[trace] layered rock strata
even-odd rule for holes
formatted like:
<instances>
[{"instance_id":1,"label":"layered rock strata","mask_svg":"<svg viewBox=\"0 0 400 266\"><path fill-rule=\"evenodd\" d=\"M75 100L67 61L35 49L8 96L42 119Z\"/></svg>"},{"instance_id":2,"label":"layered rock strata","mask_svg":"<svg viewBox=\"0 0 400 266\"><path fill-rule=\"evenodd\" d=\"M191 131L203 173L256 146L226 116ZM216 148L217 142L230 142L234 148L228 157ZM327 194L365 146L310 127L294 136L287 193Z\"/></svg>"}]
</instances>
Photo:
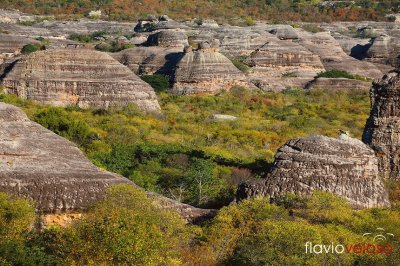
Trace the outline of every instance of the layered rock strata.
<instances>
[{"instance_id":1,"label":"layered rock strata","mask_svg":"<svg viewBox=\"0 0 400 266\"><path fill-rule=\"evenodd\" d=\"M229 90L236 86L241 86L248 87L246 76L238 69L233 64L230 60L219 52L219 41L215 41L213 42L204 42L200 44L200 48L194 51L187 49L185 54L179 62L176 67L173 83L173 87L172 91L177 94L188 94L207 93L214 94L224 90Z\"/></svg>"},{"instance_id":2,"label":"layered rock strata","mask_svg":"<svg viewBox=\"0 0 400 266\"><path fill-rule=\"evenodd\" d=\"M338 139L321 136L315 136L290 140L279 149L275 157L275 162L265 178L246 182L240 185L237 195L239 199L248 198L254 196L267 196L273 199L285 193L293 193L299 195L310 195L314 191L319 190L329 192L344 197L355 208L386 207L390 206L387 192L378 172L378 160L370 147L358 140L351 138L343 133Z\"/></svg>"},{"instance_id":3,"label":"layered rock strata","mask_svg":"<svg viewBox=\"0 0 400 266\"><path fill-rule=\"evenodd\" d=\"M2 85L7 93L14 94L22 98L36 101L40 103L61 106L73 105L85 108L89 107L98 108L107 108L112 105L126 105L130 103L137 104L141 110L148 112L156 111L160 109L154 90L126 67L105 53L83 49L56 49L34 53L17 62L3 80Z\"/></svg>"}]
</instances>

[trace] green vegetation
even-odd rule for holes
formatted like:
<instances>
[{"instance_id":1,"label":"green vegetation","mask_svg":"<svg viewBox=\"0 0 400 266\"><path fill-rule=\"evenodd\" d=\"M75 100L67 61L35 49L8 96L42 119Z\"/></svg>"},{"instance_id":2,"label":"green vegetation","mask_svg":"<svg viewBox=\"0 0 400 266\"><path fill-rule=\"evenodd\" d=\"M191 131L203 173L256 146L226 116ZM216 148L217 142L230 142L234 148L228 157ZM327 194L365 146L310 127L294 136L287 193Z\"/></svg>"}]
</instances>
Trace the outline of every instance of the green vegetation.
<instances>
[{"instance_id":1,"label":"green vegetation","mask_svg":"<svg viewBox=\"0 0 400 266\"><path fill-rule=\"evenodd\" d=\"M97 31L91 34L82 34L74 33L70 34L69 39L75 41L83 43L88 43L96 41L97 39L102 37L104 35L109 34L105 31Z\"/></svg>"},{"instance_id":2,"label":"green vegetation","mask_svg":"<svg viewBox=\"0 0 400 266\"><path fill-rule=\"evenodd\" d=\"M39 42L41 43L28 44L22 47L21 53L25 54L29 54L40 50L45 50L45 46L49 44L50 43L49 40L42 38L44 37L40 37L35 40L41 41Z\"/></svg>"},{"instance_id":3,"label":"green vegetation","mask_svg":"<svg viewBox=\"0 0 400 266\"><path fill-rule=\"evenodd\" d=\"M145 193L127 185L118 185L111 188L104 200L100 202L84 215L83 219L67 228L51 227L42 231L32 227L35 218L34 209L31 203L23 199L15 199L0 193L0 259L1 265L141 265L180 265L182 248L188 245L191 226L185 226L184 220L174 212L155 206Z\"/></svg>"},{"instance_id":4,"label":"green vegetation","mask_svg":"<svg viewBox=\"0 0 400 266\"><path fill-rule=\"evenodd\" d=\"M336 137L339 129L347 130L354 136L360 138L369 112L369 94L358 90L341 92L317 90L287 90L283 92L256 93L240 88L234 88L229 93L224 92L217 95L176 96L163 92L158 93L162 114L142 114L135 104L124 107L112 107L107 110L84 110L74 107L66 108L43 106L8 95L0 95L0 100L19 106L35 121L77 144L95 164L102 168L124 175L145 188L184 202L203 207L221 207L232 200L237 184L251 176L263 176L277 149L291 138L320 134ZM165 90L167 84L164 76L154 75L145 79L159 91ZM239 118L234 121L220 121L209 118L215 113L233 115ZM202 185L202 193L198 192L200 181Z\"/></svg>"},{"instance_id":5,"label":"green vegetation","mask_svg":"<svg viewBox=\"0 0 400 266\"><path fill-rule=\"evenodd\" d=\"M243 72L243 73L248 74L250 70L250 67L243 62L246 60L246 57L242 56L235 58L232 61L232 62L235 66L237 68Z\"/></svg>"},{"instance_id":6,"label":"green vegetation","mask_svg":"<svg viewBox=\"0 0 400 266\"><path fill-rule=\"evenodd\" d=\"M288 194L279 204L272 204L266 199L256 199L248 200L222 208L213 220L200 226L186 225L175 211L158 208L145 193L127 185L118 185L110 188L104 200L98 203L81 218L65 228L56 225L40 230L34 226L35 215L32 203L26 200L0 194L0 265L166 265L367 265L399 265L398 239L388 237L381 245L388 243L393 246L393 253L389 255L378 255L346 253L338 254L329 252L325 254L306 253L305 247L306 243L330 245L351 245L369 243L374 243L372 238L363 237L364 232L375 232L377 227L381 227L396 236L400 235L400 210L367 209L363 210L352 210L345 200L331 194L316 191L309 199Z\"/></svg>"},{"instance_id":7,"label":"green vegetation","mask_svg":"<svg viewBox=\"0 0 400 266\"><path fill-rule=\"evenodd\" d=\"M321 4L330 1L314 0L228 0L212 1L206 0L160 1L145 0L141 1L115 0L81 0L77 1L63 0L40 0L36 1L20 0L2 0L2 8L15 8L28 13L47 15L54 15L58 18L79 18L87 15L90 10L100 10L109 20L131 21L150 14L158 15L166 14L175 19L188 19L197 17L204 18L214 18L220 23L226 22L253 25L255 20L306 21L311 22L348 20L346 21L377 20L385 20L385 14L399 12L399 2L395 0L359 0L344 2L339 1L330 6Z\"/></svg>"},{"instance_id":8,"label":"green vegetation","mask_svg":"<svg viewBox=\"0 0 400 266\"><path fill-rule=\"evenodd\" d=\"M329 70L324 72L319 73L317 76L318 79L319 77L326 78L341 78L354 79L362 81L371 81L371 80L365 77L358 75L354 75L345 71L334 69L333 70Z\"/></svg>"},{"instance_id":9,"label":"green vegetation","mask_svg":"<svg viewBox=\"0 0 400 266\"><path fill-rule=\"evenodd\" d=\"M322 32L325 30L320 27L314 24L304 24L301 28L308 32L315 33Z\"/></svg>"},{"instance_id":10,"label":"green vegetation","mask_svg":"<svg viewBox=\"0 0 400 266\"><path fill-rule=\"evenodd\" d=\"M168 90L170 86L169 82L169 78L167 75L155 74L153 75L145 75L141 76L141 79L147 83L151 85L156 92L164 92Z\"/></svg>"},{"instance_id":11,"label":"green vegetation","mask_svg":"<svg viewBox=\"0 0 400 266\"><path fill-rule=\"evenodd\" d=\"M119 43L119 42L114 40L110 43L106 43L104 42L96 45L95 48L97 50L105 52L118 52L125 49L134 48L135 46L134 44L124 43Z\"/></svg>"}]
</instances>

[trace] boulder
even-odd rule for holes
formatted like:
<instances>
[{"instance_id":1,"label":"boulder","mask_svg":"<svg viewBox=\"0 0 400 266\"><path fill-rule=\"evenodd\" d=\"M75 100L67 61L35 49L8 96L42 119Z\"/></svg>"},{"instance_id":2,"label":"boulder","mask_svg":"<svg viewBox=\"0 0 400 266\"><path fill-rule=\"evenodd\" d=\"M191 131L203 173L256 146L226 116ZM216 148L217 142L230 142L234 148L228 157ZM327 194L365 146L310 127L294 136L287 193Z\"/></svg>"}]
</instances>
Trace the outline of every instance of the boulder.
<instances>
[{"instance_id":1,"label":"boulder","mask_svg":"<svg viewBox=\"0 0 400 266\"><path fill-rule=\"evenodd\" d=\"M369 145L374 149L379 160L379 171L383 178L400 179L400 126L399 122L400 116L400 71L398 70L386 74L382 79L374 81L371 91L371 103L372 103L370 116L366 124L363 135L363 141Z\"/></svg>"},{"instance_id":2,"label":"boulder","mask_svg":"<svg viewBox=\"0 0 400 266\"><path fill-rule=\"evenodd\" d=\"M15 195L29 198L35 201L36 209L46 214L56 212L81 211L86 209L103 197L108 187L115 184L127 184L139 188L129 180L116 174L101 170L91 163L75 145L52 132L29 120L21 110L11 105L0 103L0 161L0 191ZM180 203L153 193L147 194L154 199L155 204L176 209L186 220L191 221L213 215L213 211L200 209Z\"/></svg>"},{"instance_id":3,"label":"boulder","mask_svg":"<svg viewBox=\"0 0 400 266\"><path fill-rule=\"evenodd\" d=\"M105 53L83 49L56 49L52 50L35 52L17 62L3 80L2 85L7 93L16 95L22 98L36 101L40 103L60 106L75 105L84 108L107 108L111 105L126 105L133 102L138 105L140 109L147 112L156 111L160 109L154 90L126 67Z\"/></svg>"},{"instance_id":4,"label":"boulder","mask_svg":"<svg viewBox=\"0 0 400 266\"><path fill-rule=\"evenodd\" d=\"M268 196L273 200L282 194L289 193L306 196L317 190L329 192L344 197L354 208L389 207L388 194L378 172L378 161L372 149L359 140L351 138L344 132L339 138L331 138L323 136L314 136L290 140L278 150L272 167L264 178L245 182L240 185L237 193L238 199L242 199L257 196Z\"/></svg>"},{"instance_id":5,"label":"boulder","mask_svg":"<svg viewBox=\"0 0 400 266\"><path fill-rule=\"evenodd\" d=\"M238 119L236 116L229 115L223 114L214 114L209 117L213 120L221 120L234 121Z\"/></svg>"},{"instance_id":6,"label":"boulder","mask_svg":"<svg viewBox=\"0 0 400 266\"><path fill-rule=\"evenodd\" d=\"M204 42L200 44L200 48L194 51L188 51L182 58L177 65L173 81L173 87L172 91L177 94L186 94L207 93L214 94L219 92L222 90L229 90L233 87L238 86L248 87L246 76L238 69L233 64L230 60L219 52L219 48L212 48L210 42Z\"/></svg>"},{"instance_id":7,"label":"boulder","mask_svg":"<svg viewBox=\"0 0 400 266\"><path fill-rule=\"evenodd\" d=\"M148 37L147 44L152 46L171 47L183 47L188 44L188 38L186 34L180 31L167 30L163 30L153 34Z\"/></svg>"}]
</instances>

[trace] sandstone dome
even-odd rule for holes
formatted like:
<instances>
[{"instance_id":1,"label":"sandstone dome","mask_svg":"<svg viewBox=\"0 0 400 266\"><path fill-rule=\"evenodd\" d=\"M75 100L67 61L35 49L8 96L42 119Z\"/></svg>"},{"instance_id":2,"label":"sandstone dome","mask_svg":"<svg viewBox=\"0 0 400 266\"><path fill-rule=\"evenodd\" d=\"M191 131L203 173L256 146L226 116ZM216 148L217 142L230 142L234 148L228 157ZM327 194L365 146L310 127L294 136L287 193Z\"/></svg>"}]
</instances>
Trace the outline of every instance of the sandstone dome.
<instances>
[{"instance_id":1,"label":"sandstone dome","mask_svg":"<svg viewBox=\"0 0 400 266\"><path fill-rule=\"evenodd\" d=\"M172 91L177 94L188 94L207 93L214 94L224 90L229 90L236 86L242 86L247 87L248 85L246 76L238 69L233 64L229 59L219 52L218 43L214 41L212 42L204 42L200 44L200 48L194 51L187 49L185 54L179 62L176 67L173 87Z\"/></svg>"},{"instance_id":2,"label":"sandstone dome","mask_svg":"<svg viewBox=\"0 0 400 266\"><path fill-rule=\"evenodd\" d=\"M302 195L309 195L316 190L326 191L344 197L355 208L386 207L390 206L387 192L378 172L378 161L373 150L368 146L359 140L351 138L344 133L338 138L332 138L324 136L315 136L290 140L278 150L273 166L263 179L250 181L242 184L238 190L238 199L246 198L258 195L267 196L273 199L282 194L291 193Z\"/></svg>"},{"instance_id":3,"label":"sandstone dome","mask_svg":"<svg viewBox=\"0 0 400 266\"><path fill-rule=\"evenodd\" d=\"M75 105L84 108L107 108L113 105L126 105L133 102L138 105L140 109L147 112L156 111L160 109L154 90L125 66L121 64L106 53L85 49L57 49L35 52L18 61L2 81L6 93L13 94L25 99L33 100L42 104L49 104L59 106Z\"/></svg>"}]
</instances>

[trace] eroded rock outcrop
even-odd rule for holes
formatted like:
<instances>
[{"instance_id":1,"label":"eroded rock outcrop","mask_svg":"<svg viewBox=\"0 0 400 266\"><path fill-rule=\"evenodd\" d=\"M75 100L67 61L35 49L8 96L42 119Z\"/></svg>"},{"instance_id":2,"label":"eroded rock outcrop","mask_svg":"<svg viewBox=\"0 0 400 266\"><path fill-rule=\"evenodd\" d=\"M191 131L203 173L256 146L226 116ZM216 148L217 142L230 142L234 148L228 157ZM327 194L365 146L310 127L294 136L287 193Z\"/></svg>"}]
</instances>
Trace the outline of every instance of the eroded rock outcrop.
<instances>
[{"instance_id":1,"label":"eroded rock outcrop","mask_svg":"<svg viewBox=\"0 0 400 266\"><path fill-rule=\"evenodd\" d=\"M173 92L177 94L216 93L220 92L222 90L230 90L232 87L239 86L249 87L245 75L240 70L236 68L230 60L219 52L220 41L216 40L212 42L204 42L199 45L200 48L194 51L191 49L185 49L186 53L177 65L174 78Z\"/></svg>"},{"instance_id":2,"label":"eroded rock outcrop","mask_svg":"<svg viewBox=\"0 0 400 266\"><path fill-rule=\"evenodd\" d=\"M148 44L151 45L159 46L164 47L182 47L182 48L187 45L188 45L188 38L186 34L182 32L178 31L167 30L163 30L153 34L148 37Z\"/></svg>"},{"instance_id":3,"label":"eroded rock outcrop","mask_svg":"<svg viewBox=\"0 0 400 266\"><path fill-rule=\"evenodd\" d=\"M363 136L363 141L371 146L376 152L377 156L379 159L379 171L383 178L400 179L400 114L400 69L389 73L381 79L374 82L371 91L371 111L369 119L367 121Z\"/></svg>"},{"instance_id":4,"label":"eroded rock outcrop","mask_svg":"<svg viewBox=\"0 0 400 266\"><path fill-rule=\"evenodd\" d=\"M291 140L279 149L275 157L275 161L271 169L265 178L240 184L237 195L239 199L255 196L268 196L273 199L284 193L293 193L301 195L309 195L315 190L321 190L342 196L350 202L352 206L359 208L374 207L389 207L388 194L378 173L378 161L373 150L359 140L351 138L343 133L338 139L321 136L315 136Z\"/></svg>"},{"instance_id":5,"label":"eroded rock outcrop","mask_svg":"<svg viewBox=\"0 0 400 266\"><path fill-rule=\"evenodd\" d=\"M83 49L56 49L45 51L36 52L17 62L6 76L2 82L6 93L14 94L22 98L33 100L43 104L48 104L61 106L74 105L84 108L90 107L99 108L107 108L112 105L126 105L130 103L136 103L143 111L152 112L160 109L154 90L126 67L121 64L106 53Z\"/></svg>"},{"instance_id":6,"label":"eroded rock outcrop","mask_svg":"<svg viewBox=\"0 0 400 266\"><path fill-rule=\"evenodd\" d=\"M37 209L45 213L74 212L83 210L90 206L103 197L107 188L115 184L127 184L137 187L134 183L123 177L116 174L100 170L88 160L76 146L68 141L28 119L26 115L19 109L11 105L0 102L0 191L29 198L35 201ZM209 210L198 209L191 206L177 202L154 193L147 194L154 199L155 204L175 209L185 218L189 221L213 215L213 211Z\"/></svg>"},{"instance_id":7,"label":"eroded rock outcrop","mask_svg":"<svg viewBox=\"0 0 400 266\"><path fill-rule=\"evenodd\" d=\"M184 55L182 47L164 47L153 46L149 47L137 47L124 50L117 53L113 53L110 55L119 61L119 62L128 67L134 72L142 75L161 74L172 75L176 65L183 56Z\"/></svg>"},{"instance_id":8,"label":"eroded rock outcrop","mask_svg":"<svg viewBox=\"0 0 400 266\"><path fill-rule=\"evenodd\" d=\"M304 33L301 37L302 39L301 44L309 50L314 54L319 55L324 66L326 70L336 69L359 75L370 78L378 78L382 76L382 72L376 68L373 64L367 62L361 61L351 57L344 52L337 40L336 40L327 32L321 32L314 34Z\"/></svg>"},{"instance_id":9,"label":"eroded rock outcrop","mask_svg":"<svg viewBox=\"0 0 400 266\"><path fill-rule=\"evenodd\" d=\"M398 55L400 51L400 30L396 36L392 36L385 34L379 36L373 40L371 45L366 53L366 60L373 63L378 64L389 65L395 67L397 62L396 61Z\"/></svg>"},{"instance_id":10,"label":"eroded rock outcrop","mask_svg":"<svg viewBox=\"0 0 400 266\"><path fill-rule=\"evenodd\" d=\"M244 62L244 63L253 68L250 75L252 83L261 89L266 90L281 90L290 87L302 88L320 72L323 72L325 69L318 55L316 55L297 43L290 40L280 40L276 38L271 38L266 44L253 52L251 54Z\"/></svg>"}]
</instances>

